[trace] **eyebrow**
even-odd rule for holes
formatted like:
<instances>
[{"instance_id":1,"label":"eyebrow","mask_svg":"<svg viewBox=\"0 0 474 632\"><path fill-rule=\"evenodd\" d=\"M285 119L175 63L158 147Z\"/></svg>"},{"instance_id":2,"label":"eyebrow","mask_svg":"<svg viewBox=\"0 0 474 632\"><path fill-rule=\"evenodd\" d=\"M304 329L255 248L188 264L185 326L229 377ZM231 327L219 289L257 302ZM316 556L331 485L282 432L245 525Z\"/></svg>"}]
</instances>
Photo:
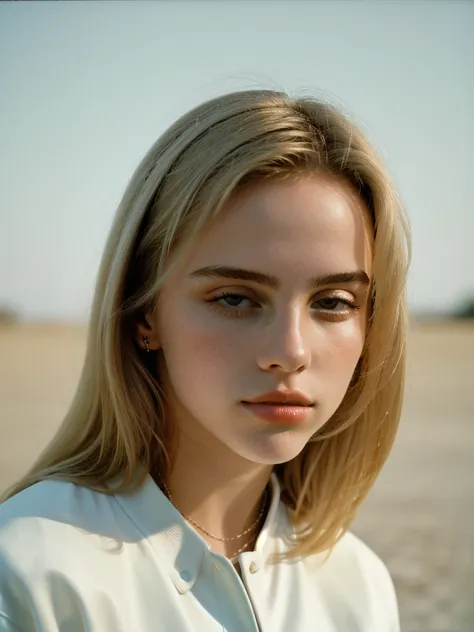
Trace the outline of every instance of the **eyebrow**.
<instances>
[{"instance_id":1,"label":"eyebrow","mask_svg":"<svg viewBox=\"0 0 474 632\"><path fill-rule=\"evenodd\" d=\"M223 278L249 281L269 287L274 290L280 289L281 281L275 276L240 268L221 266L215 266L207 266L193 271L189 276L193 277L218 278ZM370 285L370 280L366 272L362 270L355 270L353 271L343 272L319 276L311 279L309 286L311 291L312 290L328 285L353 284Z\"/></svg>"}]
</instances>

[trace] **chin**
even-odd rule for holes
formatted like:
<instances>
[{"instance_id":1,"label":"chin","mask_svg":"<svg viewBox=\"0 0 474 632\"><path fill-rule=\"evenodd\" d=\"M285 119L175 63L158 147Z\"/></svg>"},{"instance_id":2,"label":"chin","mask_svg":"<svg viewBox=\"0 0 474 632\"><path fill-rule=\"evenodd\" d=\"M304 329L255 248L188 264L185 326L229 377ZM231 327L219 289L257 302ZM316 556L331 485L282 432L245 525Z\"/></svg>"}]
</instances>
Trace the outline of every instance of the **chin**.
<instances>
[{"instance_id":1,"label":"chin","mask_svg":"<svg viewBox=\"0 0 474 632\"><path fill-rule=\"evenodd\" d=\"M293 459L301 453L312 435L308 436L306 440L301 437L294 437L294 431L286 430L270 437L260 437L256 440L252 442L251 446L242 444L232 450L249 461L263 465L277 465L291 461Z\"/></svg>"}]
</instances>

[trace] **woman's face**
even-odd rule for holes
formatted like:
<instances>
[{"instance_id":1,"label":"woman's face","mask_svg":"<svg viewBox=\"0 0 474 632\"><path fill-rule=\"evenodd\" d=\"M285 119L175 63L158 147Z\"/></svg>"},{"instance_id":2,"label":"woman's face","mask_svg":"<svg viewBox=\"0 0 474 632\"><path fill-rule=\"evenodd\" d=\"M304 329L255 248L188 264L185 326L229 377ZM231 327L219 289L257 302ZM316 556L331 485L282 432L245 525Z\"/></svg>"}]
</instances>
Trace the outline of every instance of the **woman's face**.
<instances>
[{"instance_id":1,"label":"woman's face","mask_svg":"<svg viewBox=\"0 0 474 632\"><path fill-rule=\"evenodd\" d=\"M149 328L139 332L148 336L150 348L160 348L158 371L169 402L169 415L181 432L210 450L218 446L252 462L270 465L289 461L300 453L312 435L324 425L341 403L363 349L368 311L372 250L372 236L367 211L349 184L330 175L314 174L298 180L253 183L237 192L223 212L188 251L185 258L163 289ZM304 420L292 425L271 422L258 416L243 403L260 395L276 389L301 391L313 402Z\"/></svg>"}]
</instances>

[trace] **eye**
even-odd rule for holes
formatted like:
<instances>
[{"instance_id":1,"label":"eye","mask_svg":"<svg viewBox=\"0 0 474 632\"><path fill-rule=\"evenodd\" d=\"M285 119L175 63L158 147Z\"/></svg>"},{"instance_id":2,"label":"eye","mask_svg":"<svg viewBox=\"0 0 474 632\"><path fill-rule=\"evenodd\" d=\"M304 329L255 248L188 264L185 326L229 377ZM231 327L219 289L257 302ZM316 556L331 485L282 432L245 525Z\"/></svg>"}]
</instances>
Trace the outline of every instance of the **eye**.
<instances>
[{"instance_id":1,"label":"eye","mask_svg":"<svg viewBox=\"0 0 474 632\"><path fill-rule=\"evenodd\" d=\"M313 303L315 316L323 320L334 322L346 321L354 315L360 310L360 305L355 302L355 298L345 293L343 296L337 295L329 296L316 299Z\"/></svg>"},{"instance_id":2,"label":"eye","mask_svg":"<svg viewBox=\"0 0 474 632\"><path fill-rule=\"evenodd\" d=\"M252 310L259 307L258 303L244 295L233 292L223 292L207 301L211 307L217 310L225 316L234 316L239 317L247 315L252 312Z\"/></svg>"},{"instance_id":3,"label":"eye","mask_svg":"<svg viewBox=\"0 0 474 632\"><path fill-rule=\"evenodd\" d=\"M239 307L242 301L251 301L248 297L235 293L226 293L214 298L212 302L213 302L227 306L234 307Z\"/></svg>"},{"instance_id":4,"label":"eye","mask_svg":"<svg viewBox=\"0 0 474 632\"><path fill-rule=\"evenodd\" d=\"M355 304L347 299L343 299L340 297L326 297L326 298L317 299L316 303L324 310L331 311L346 311L349 309L355 309Z\"/></svg>"},{"instance_id":5,"label":"eye","mask_svg":"<svg viewBox=\"0 0 474 632\"><path fill-rule=\"evenodd\" d=\"M255 315L257 309L263 307L258 302L245 295L235 292L229 291L225 291L206 301L212 309L227 317L243 317ZM340 296L331 296L315 299L312 303L312 309L322 318L326 320L344 320L349 318L350 314L359 309L352 298L345 294L344 297Z\"/></svg>"}]
</instances>

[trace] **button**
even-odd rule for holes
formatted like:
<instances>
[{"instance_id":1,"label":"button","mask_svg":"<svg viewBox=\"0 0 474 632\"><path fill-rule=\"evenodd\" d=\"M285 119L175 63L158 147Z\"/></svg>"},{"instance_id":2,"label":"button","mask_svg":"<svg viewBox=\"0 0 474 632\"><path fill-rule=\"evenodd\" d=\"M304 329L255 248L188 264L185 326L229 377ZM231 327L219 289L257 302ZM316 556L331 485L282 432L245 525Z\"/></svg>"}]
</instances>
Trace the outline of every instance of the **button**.
<instances>
[{"instance_id":1,"label":"button","mask_svg":"<svg viewBox=\"0 0 474 632\"><path fill-rule=\"evenodd\" d=\"M252 561L249 567L249 570L251 574L255 574L259 569L257 565L254 561Z\"/></svg>"},{"instance_id":2,"label":"button","mask_svg":"<svg viewBox=\"0 0 474 632\"><path fill-rule=\"evenodd\" d=\"M190 580L190 575L188 571L184 570L183 570L181 571L180 572L180 578L184 581L186 582Z\"/></svg>"}]
</instances>

